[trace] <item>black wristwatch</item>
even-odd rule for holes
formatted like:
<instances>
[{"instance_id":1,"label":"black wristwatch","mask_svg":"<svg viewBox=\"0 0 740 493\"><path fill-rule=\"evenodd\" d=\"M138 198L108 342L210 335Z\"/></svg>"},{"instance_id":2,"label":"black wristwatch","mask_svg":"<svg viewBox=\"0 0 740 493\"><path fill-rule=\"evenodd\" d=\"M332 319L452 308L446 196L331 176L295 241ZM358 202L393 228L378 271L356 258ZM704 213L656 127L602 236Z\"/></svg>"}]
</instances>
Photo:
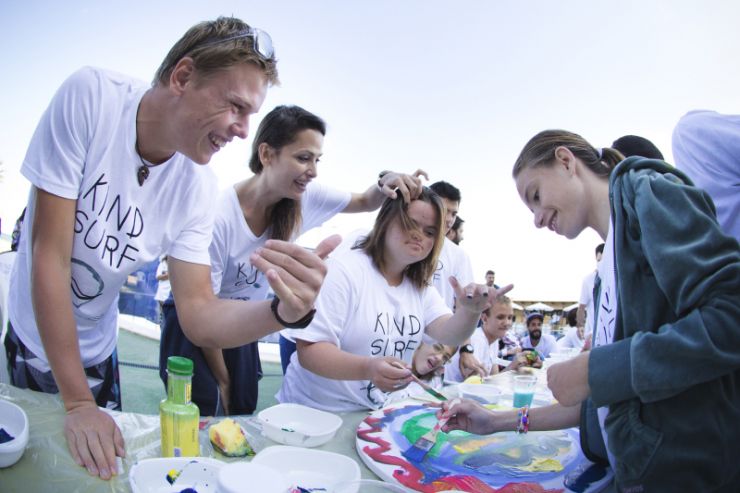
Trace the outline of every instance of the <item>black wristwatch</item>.
<instances>
[{"instance_id":1,"label":"black wristwatch","mask_svg":"<svg viewBox=\"0 0 740 493\"><path fill-rule=\"evenodd\" d=\"M276 295L272 301L270 306L273 314L276 319L282 326L286 328L297 329L302 329L307 327L312 321L316 312L315 308L311 310L303 317L295 322L286 322L279 316L278 311L279 299Z\"/></svg>"},{"instance_id":2,"label":"black wristwatch","mask_svg":"<svg viewBox=\"0 0 740 493\"><path fill-rule=\"evenodd\" d=\"M459 352L462 353L474 353L474 349L472 345L473 344L465 344L459 348Z\"/></svg>"}]
</instances>

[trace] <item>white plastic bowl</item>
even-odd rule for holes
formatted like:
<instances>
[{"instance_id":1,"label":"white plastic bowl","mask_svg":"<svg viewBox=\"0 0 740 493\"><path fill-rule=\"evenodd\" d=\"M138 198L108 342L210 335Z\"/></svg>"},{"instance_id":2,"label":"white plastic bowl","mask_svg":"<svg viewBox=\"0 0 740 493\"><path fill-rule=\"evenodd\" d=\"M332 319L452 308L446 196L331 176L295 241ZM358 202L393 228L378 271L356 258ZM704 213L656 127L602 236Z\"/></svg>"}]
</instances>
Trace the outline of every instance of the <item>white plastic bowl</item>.
<instances>
[{"instance_id":1,"label":"white plastic bowl","mask_svg":"<svg viewBox=\"0 0 740 493\"><path fill-rule=\"evenodd\" d=\"M483 404L493 404L497 403L501 395L502 391L498 388L492 385L486 384L468 384L462 383L458 385L459 396L464 398L471 399Z\"/></svg>"},{"instance_id":2,"label":"white plastic bowl","mask_svg":"<svg viewBox=\"0 0 740 493\"><path fill-rule=\"evenodd\" d=\"M331 440L342 424L342 419L337 415L297 404L284 403L273 406L262 411L257 415L262 426L264 435L277 442L287 445L306 447L313 447L321 445Z\"/></svg>"},{"instance_id":3,"label":"white plastic bowl","mask_svg":"<svg viewBox=\"0 0 740 493\"><path fill-rule=\"evenodd\" d=\"M251 463L264 465L279 470L291 486L302 491L331 491L340 483L361 479L361 471L356 461L347 456L328 451L278 445L265 448L252 459Z\"/></svg>"},{"instance_id":4,"label":"white plastic bowl","mask_svg":"<svg viewBox=\"0 0 740 493\"><path fill-rule=\"evenodd\" d=\"M290 487L281 470L257 463L241 461L228 464L222 467L218 472L217 493L245 493L249 492L272 493L286 493Z\"/></svg>"},{"instance_id":5,"label":"white plastic bowl","mask_svg":"<svg viewBox=\"0 0 740 493\"><path fill-rule=\"evenodd\" d=\"M4 429L13 439L7 442L0 444L0 468L8 467L14 464L20 459L24 452L29 439L29 422L26 414L22 408L10 402L0 399L0 428Z\"/></svg>"},{"instance_id":6,"label":"white plastic bowl","mask_svg":"<svg viewBox=\"0 0 740 493\"><path fill-rule=\"evenodd\" d=\"M129 483L133 493L178 493L190 487L199 493L217 493L217 481L219 470L225 466L224 462L206 457L171 457L167 458L151 458L138 461L132 466L129 472ZM178 473L174 480L169 479L169 473L173 470Z\"/></svg>"}]
</instances>

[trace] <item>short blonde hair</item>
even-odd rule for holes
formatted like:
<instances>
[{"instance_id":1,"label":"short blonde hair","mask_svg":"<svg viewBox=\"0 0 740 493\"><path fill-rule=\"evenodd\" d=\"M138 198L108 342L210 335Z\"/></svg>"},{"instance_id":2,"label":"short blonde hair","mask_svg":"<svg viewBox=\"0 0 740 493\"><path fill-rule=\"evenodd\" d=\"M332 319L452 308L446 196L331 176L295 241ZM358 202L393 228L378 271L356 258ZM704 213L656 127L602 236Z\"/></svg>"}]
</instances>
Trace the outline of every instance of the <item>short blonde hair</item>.
<instances>
[{"instance_id":1,"label":"short blonde hair","mask_svg":"<svg viewBox=\"0 0 740 493\"><path fill-rule=\"evenodd\" d=\"M490 316L491 309L496 305L512 305L512 300L505 295L498 295L495 299L491 306L483 311L486 316Z\"/></svg>"},{"instance_id":2,"label":"short blonde hair","mask_svg":"<svg viewBox=\"0 0 740 493\"><path fill-rule=\"evenodd\" d=\"M199 23L189 29L172 47L155 74L154 85L161 84L166 86L174 68L180 60L186 57L192 58L195 68L199 75L206 76L225 69L240 63L251 63L262 69L269 84L274 85L279 83L275 57L266 59L254 50L254 39L250 36L226 41L219 43L218 40L228 38L250 29L249 25L235 17L220 17L213 21L207 21Z\"/></svg>"}]
</instances>

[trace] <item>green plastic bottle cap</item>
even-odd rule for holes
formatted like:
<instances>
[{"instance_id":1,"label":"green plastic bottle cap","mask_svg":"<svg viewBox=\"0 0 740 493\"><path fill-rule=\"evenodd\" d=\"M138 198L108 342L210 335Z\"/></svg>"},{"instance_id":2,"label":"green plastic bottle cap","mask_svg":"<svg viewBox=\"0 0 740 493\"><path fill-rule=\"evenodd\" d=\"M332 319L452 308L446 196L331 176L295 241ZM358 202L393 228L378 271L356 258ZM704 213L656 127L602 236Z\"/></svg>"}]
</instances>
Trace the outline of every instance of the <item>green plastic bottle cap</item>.
<instances>
[{"instance_id":1,"label":"green plastic bottle cap","mask_svg":"<svg viewBox=\"0 0 740 493\"><path fill-rule=\"evenodd\" d=\"M167 371L176 375L183 375L187 376L193 374L193 361L189 358L178 356L170 356L167 360Z\"/></svg>"}]
</instances>

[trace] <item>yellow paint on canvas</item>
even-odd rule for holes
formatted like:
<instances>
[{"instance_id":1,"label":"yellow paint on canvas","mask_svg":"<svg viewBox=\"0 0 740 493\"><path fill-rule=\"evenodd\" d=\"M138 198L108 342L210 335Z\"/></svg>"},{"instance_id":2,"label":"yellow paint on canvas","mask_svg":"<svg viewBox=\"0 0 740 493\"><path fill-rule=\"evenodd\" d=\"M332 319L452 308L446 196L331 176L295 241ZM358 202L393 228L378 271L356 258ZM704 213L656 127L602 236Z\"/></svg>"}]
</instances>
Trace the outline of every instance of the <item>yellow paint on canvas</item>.
<instances>
[{"instance_id":1,"label":"yellow paint on canvas","mask_svg":"<svg viewBox=\"0 0 740 493\"><path fill-rule=\"evenodd\" d=\"M517 467L523 471L534 472L561 472L564 468L561 462L557 460L549 458L535 458L528 466Z\"/></svg>"}]
</instances>

